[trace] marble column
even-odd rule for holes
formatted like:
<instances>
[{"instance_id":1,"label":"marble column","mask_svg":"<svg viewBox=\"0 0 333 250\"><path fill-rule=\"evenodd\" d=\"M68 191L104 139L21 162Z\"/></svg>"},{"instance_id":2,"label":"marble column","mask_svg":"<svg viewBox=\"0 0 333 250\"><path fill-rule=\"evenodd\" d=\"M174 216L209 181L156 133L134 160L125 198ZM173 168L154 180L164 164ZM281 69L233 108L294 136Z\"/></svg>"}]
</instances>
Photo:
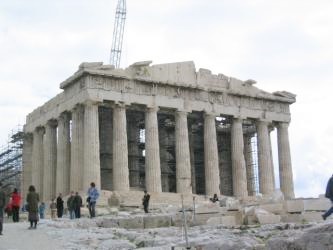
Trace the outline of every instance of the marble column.
<instances>
[{"instance_id":1,"label":"marble column","mask_svg":"<svg viewBox=\"0 0 333 250\"><path fill-rule=\"evenodd\" d=\"M205 187L207 195L220 194L220 178L219 171L218 150L217 146L216 127L215 120L216 116L213 114L207 114L207 112L204 116L204 151L205 173L205 183L206 187Z\"/></svg>"},{"instance_id":2,"label":"marble column","mask_svg":"<svg viewBox=\"0 0 333 250\"><path fill-rule=\"evenodd\" d=\"M191 178L191 165L190 161L189 140L188 131L187 116L187 112L181 111L177 111L175 115L175 120L176 124L175 128L176 150L176 181L177 193L192 193Z\"/></svg>"},{"instance_id":3,"label":"marble column","mask_svg":"<svg viewBox=\"0 0 333 250\"><path fill-rule=\"evenodd\" d=\"M125 105L119 104L121 105L115 105L113 111L113 171L113 189L116 191L129 191L129 179L128 156L128 149L126 121L126 112Z\"/></svg>"},{"instance_id":4,"label":"marble column","mask_svg":"<svg viewBox=\"0 0 333 250\"><path fill-rule=\"evenodd\" d=\"M248 195L247 188L246 170L244 154L244 142L243 137L242 120L238 118L234 118L231 128L231 140L232 162L232 168L233 190L233 195L237 197L245 197Z\"/></svg>"},{"instance_id":5,"label":"marble column","mask_svg":"<svg viewBox=\"0 0 333 250\"><path fill-rule=\"evenodd\" d=\"M78 191L83 190L83 182L82 184L83 177L82 173L83 167L83 148L84 140L83 136L84 120L83 121L84 115L84 111L82 105L78 104L80 105L76 105L72 111L72 127L71 150L70 182L70 191Z\"/></svg>"},{"instance_id":6,"label":"marble column","mask_svg":"<svg viewBox=\"0 0 333 250\"><path fill-rule=\"evenodd\" d=\"M286 199L290 199L295 198L294 192L293 177L292 167L291 160L290 148L288 130L289 123L284 123L280 122L277 127L278 143L279 166L280 188L284 195Z\"/></svg>"},{"instance_id":7,"label":"marble column","mask_svg":"<svg viewBox=\"0 0 333 250\"><path fill-rule=\"evenodd\" d=\"M269 137L268 135L269 141L270 157L270 165L272 176L273 189L274 191L276 187L275 182L275 173L274 168L273 157L272 148L271 137L271 133L274 129L273 127L269 127Z\"/></svg>"},{"instance_id":8,"label":"marble column","mask_svg":"<svg viewBox=\"0 0 333 250\"><path fill-rule=\"evenodd\" d=\"M255 183L254 164L253 153L252 143L251 142L252 136L251 134L247 134L244 139L244 152L246 165L247 185L248 194L251 196L255 195L256 194Z\"/></svg>"},{"instance_id":9,"label":"marble column","mask_svg":"<svg viewBox=\"0 0 333 250\"><path fill-rule=\"evenodd\" d=\"M259 191L264 195L268 195L272 194L274 190L273 175L271 165L271 158L269 138L268 123L267 121L263 121L261 120L257 122L257 127L258 143L257 141L258 147L258 154L259 176Z\"/></svg>"},{"instance_id":10,"label":"marble column","mask_svg":"<svg viewBox=\"0 0 333 250\"><path fill-rule=\"evenodd\" d=\"M32 183L35 187L37 192L39 192L41 198L43 194L43 142L43 138L45 131L44 127L38 127L34 130L33 134L33 138L32 165Z\"/></svg>"},{"instance_id":11,"label":"marble column","mask_svg":"<svg viewBox=\"0 0 333 250\"><path fill-rule=\"evenodd\" d=\"M162 192L161 179L160 156L159 144L158 129L157 112L158 108L152 107L154 108L147 108L145 115L145 172L146 190L149 192Z\"/></svg>"},{"instance_id":12,"label":"marble column","mask_svg":"<svg viewBox=\"0 0 333 250\"><path fill-rule=\"evenodd\" d=\"M33 183L32 178L32 165L33 139L33 135L30 133L25 133L24 137L23 146L22 165L23 174L22 183L21 188L22 186L22 197L26 197L26 195L28 191L29 186Z\"/></svg>"},{"instance_id":13,"label":"marble column","mask_svg":"<svg viewBox=\"0 0 333 250\"><path fill-rule=\"evenodd\" d=\"M70 149L71 145L70 144L70 113L64 112L59 116L58 123L58 134L57 155L56 188L56 194L61 193L64 195L66 195L70 193Z\"/></svg>"},{"instance_id":14,"label":"marble column","mask_svg":"<svg viewBox=\"0 0 333 250\"><path fill-rule=\"evenodd\" d=\"M194 141L194 135L192 129L192 124L189 128L189 133L190 153L191 171L191 179L192 189L192 193L197 193L196 184L196 173L195 164Z\"/></svg>"},{"instance_id":15,"label":"marble column","mask_svg":"<svg viewBox=\"0 0 333 250\"><path fill-rule=\"evenodd\" d=\"M89 187L91 182L94 182L97 188L100 189L101 187L100 164L100 150L99 133L99 129L98 104L93 102L88 101L84 105L84 149L83 180L83 186L86 191Z\"/></svg>"},{"instance_id":16,"label":"marble column","mask_svg":"<svg viewBox=\"0 0 333 250\"><path fill-rule=\"evenodd\" d=\"M42 201L49 201L55 197L56 172L57 158L57 122L54 120L49 120L45 126L45 134L43 143L44 151L44 157L43 188L43 192Z\"/></svg>"}]
</instances>

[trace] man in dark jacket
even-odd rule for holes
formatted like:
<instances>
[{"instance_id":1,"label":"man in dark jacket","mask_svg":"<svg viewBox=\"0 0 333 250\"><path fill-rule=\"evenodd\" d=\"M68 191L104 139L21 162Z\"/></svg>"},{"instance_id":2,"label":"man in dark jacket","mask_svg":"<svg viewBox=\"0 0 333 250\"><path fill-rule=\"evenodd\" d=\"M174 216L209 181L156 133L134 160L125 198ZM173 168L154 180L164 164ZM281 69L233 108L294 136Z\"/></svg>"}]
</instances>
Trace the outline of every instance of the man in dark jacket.
<instances>
[{"instance_id":1,"label":"man in dark jacket","mask_svg":"<svg viewBox=\"0 0 333 250\"><path fill-rule=\"evenodd\" d=\"M323 214L322 216L324 220L333 213L333 174L332 176L329 180L327 184L326 190L325 197L331 200L332 204L332 207Z\"/></svg>"},{"instance_id":2,"label":"man in dark jacket","mask_svg":"<svg viewBox=\"0 0 333 250\"><path fill-rule=\"evenodd\" d=\"M70 219L74 219L75 218L74 203L74 193L75 192L71 191L70 195L67 200L67 207L69 212L70 218Z\"/></svg>"},{"instance_id":3,"label":"man in dark jacket","mask_svg":"<svg viewBox=\"0 0 333 250\"><path fill-rule=\"evenodd\" d=\"M144 208L145 213L148 213L148 209L149 205L150 196L145 189L144 194L144 196L142 200Z\"/></svg>"},{"instance_id":4,"label":"man in dark jacket","mask_svg":"<svg viewBox=\"0 0 333 250\"><path fill-rule=\"evenodd\" d=\"M59 192L59 196L58 196L56 201L57 215L58 218L62 218L63 214L64 206L64 202L62 198L62 194L60 193Z\"/></svg>"},{"instance_id":5,"label":"man in dark jacket","mask_svg":"<svg viewBox=\"0 0 333 250\"><path fill-rule=\"evenodd\" d=\"M4 209L6 205L6 195L3 189L2 188L2 184L0 181L0 235L2 235L3 225L3 220Z\"/></svg>"},{"instance_id":6,"label":"man in dark jacket","mask_svg":"<svg viewBox=\"0 0 333 250\"><path fill-rule=\"evenodd\" d=\"M80 212L82 204L82 199L78 192L76 192L74 198L74 206L75 218L80 218L81 216L81 212Z\"/></svg>"}]
</instances>

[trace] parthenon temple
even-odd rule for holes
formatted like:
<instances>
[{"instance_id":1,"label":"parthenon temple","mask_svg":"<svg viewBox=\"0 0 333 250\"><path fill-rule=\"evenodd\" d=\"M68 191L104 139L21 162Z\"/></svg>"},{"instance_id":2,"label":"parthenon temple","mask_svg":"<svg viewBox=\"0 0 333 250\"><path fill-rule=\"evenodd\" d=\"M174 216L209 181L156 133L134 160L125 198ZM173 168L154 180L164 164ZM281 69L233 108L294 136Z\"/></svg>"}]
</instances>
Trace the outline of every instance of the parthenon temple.
<instances>
[{"instance_id":1,"label":"parthenon temple","mask_svg":"<svg viewBox=\"0 0 333 250\"><path fill-rule=\"evenodd\" d=\"M26 193L29 186L34 185L44 201L50 200L58 193L67 194L71 191L86 191L91 182L95 182L97 187L104 190L118 191L145 190L149 192L166 192L209 195L218 194L242 198L260 193L264 195L271 195L276 188L275 181L270 133L276 128L278 156L280 189L286 198L294 198L294 192L288 128L291 118L289 105L295 102L295 95L286 91L266 92L255 87L255 81L251 80L242 81L222 74L214 74L209 70L200 68L197 72L193 61L154 65L150 61L136 62L125 69L116 69L112 66L97 62L81 64L77 72L60 84L62 92L29 114L24 128L25 136L23 150L23 192Z\"/></svg>"}]
</instances>

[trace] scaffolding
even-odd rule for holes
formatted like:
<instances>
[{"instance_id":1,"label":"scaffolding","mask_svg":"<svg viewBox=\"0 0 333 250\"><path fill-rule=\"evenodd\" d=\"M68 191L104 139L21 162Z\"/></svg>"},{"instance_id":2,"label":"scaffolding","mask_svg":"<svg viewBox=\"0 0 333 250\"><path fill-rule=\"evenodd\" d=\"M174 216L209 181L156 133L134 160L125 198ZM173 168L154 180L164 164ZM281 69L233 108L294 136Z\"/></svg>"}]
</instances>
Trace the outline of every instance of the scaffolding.
<instances>
[{"instance_id":1,"label":"scaffolding","mask_svg":"<svg viewBox=\"0 0 333 250\"><path fill-rule=\"evenodd\" d=\"M2 146L0 150L0 180L2 183L4 188L8 188L15 187L20 189L21 184L22 162L23 137L24 138L23 128L20 124L14 129L12 130L8 137L8 141L6 145Z\"/></svg>"}]
</instances>

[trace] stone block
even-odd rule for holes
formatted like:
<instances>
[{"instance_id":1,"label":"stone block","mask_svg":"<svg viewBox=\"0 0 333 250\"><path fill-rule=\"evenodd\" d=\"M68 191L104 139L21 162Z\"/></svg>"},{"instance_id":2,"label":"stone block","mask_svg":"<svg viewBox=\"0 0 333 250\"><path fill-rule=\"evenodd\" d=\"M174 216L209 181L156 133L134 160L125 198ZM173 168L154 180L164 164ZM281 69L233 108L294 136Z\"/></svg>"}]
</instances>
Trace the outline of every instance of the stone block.
<instances>
[{"instance_id":1,"label":"stone block","mask_svg":"<svg viewBox=\"0 0 333 250\"><path fill-rule=\"evenodd\" d=\"M112 228L119 227L118 220L116 219L104 218L106 219L101 220L98 224L99 227L108 228Z\"/></svg>"},{"instance_id":2,"label":"stone block","mask_svg":"<svg viewBox=\"0 0 333 250\"><path fill-rule=\"evenodd\" d=\"M170 227L171 225L171 216L166 215L164 216L146 216L143 218L144 224L144 228L155 228L166 227Z\"/></svg>"},{"instance_id":3,"label":"stone block","mask_svg":"<svg viewBox=\"0 0 333 250\"><path fill-rule=\"evenodd\" d=\"M286 212L291 213L300 213L304 211L304 205L303 200L298 200L294 199L296 200L286 200L284 203L284 205Z\"/></svg>"},{"instance_id":4,"label":"stone block","mask_svg":"<svg viewBox=\"0 0 333 250\"><path fill-rule=\"evenodd\" d=\"M272 224L279 223L281 220L281 216L279 215L269 214L265 215L267 214L257 214L257 218L259 223L262 224Z\"/></svg>"},{"instance_id":5,"label":"stone block","mask_svg":"<svg viewBox=\"0 0 333 250\"><path fill-rule=\"evenodd\" d=\"M285 215L281 215L281 220L282 222L291 223L301 223L303 218L301 214L283 214Z\"/></svg>"},{"instance_id":6,"label":"stone block","mask_svg":"<svg viewBox=\"0 0 333 250\"><path fill-rule=\"evenodd\" d=\"M119 227L127 229L143 229L144 227L143 217L134 217L132 218L119 218L118 223L119 223Z\"/></svg>"},{"instance_id":7,"label":"stone block","mask_svg":"<svg viewBox=\"0 0 333 250\"><path fill-rule=\"evenodd\" d=\"M219 213L220 209L219 203L209 203L205 204L201 204L196 207L196 214L207 213Z\"/></svg>"},{"instance_id":8,"label":"stone block","mask_svg":"<svg viewBox=\"0 0 333 250\"><path fill-rule=\"evenodd\" d=\"M207 220L206 224L209 225L220 225L221 223L221 217L211 217Z\"/></svg>"},{"instance_id":9,"label":"stone block","mask_svg":"<svg viewBox=\"0 0 333 250\"><path fill-rule=\"evenodd\" d=\"M301 215L303 220L307 222L319 222L323 221L322 214L322 212L303 212Z\"/></svg>"},{"instance_id":10,"label":"stone block","mask_svg":"<svg viewBox=\"0 0 333 250\"><path fill-rule=\"evenodd\" d=\"M221 224L224 226L234 226L238 224L239 225L237 222L236 216L230 215L228 216L224 216L220 217L221 219Z\"/></svg>"},{"instance_id":11,"label":"stone block","mask_svg":"<svg viewBox=\"0 0 333 250\"><path fill-rule=\"evenodd\" d=\"M282 214L284 212L284 208L282 203L275 203L273 204L263 204L259 205L259 208L263 209L271 213L276 214Z\"/></svg>"},{"instance_id":12,"label":"stone block","mask_svg":"<svg viewBox=\"0 0 333 250\"><path fill-rule=\"evenodd\" d=\"M304 206L304 211L324 211L328 210L331 206L331 203L329 199L305 199L303 200Z\"/></svg>"},{"instance_id":13,"label":"stone block","mask_svg":"<svg viewBox=\"0 0 333 250\"><path fill-rule=\"evenodd\" d=\"M235 220L235 223L238 225L242 225L244 222L244 214L242 212L238 211L228 211L225 216L234 216Z\"/></svg>"},{"instance_id":14,"label":"stone block","mask_svg":"<svg viewBox=\"0 0 333 250\"><path fill-rule=\"evenodd\" d=\"M248 215L244 217L244 224L249 225L253 225L258 224L258 220L256 216L254 215Z\"/></svg>"},{"instance_id":15,"label":"stone block","mask_svg":"<svg viewBox=\"0 0 333 250\"><path fill-rule=\"evenodd\" d=\"M172 226L179 226L183 225L184 218L182 213L178 213L171 216L171 222ZM193 214L189 212L187 212L186 215L186 220L188 224L191 224L193 219ZM199 215L196 215L196 219L197 221L201 218L200 217ZM207 219L204 221L205 222L200 224L205 224L208 218L205 218Z\"/></svg>"},{"instance_id":16,"label":"stone block","mask_svg":"<svg viewBox=\"0 0 333 250\"><path fill-rule=\"evenodd\" d=\"M110 207L120 207L120 203L121 199L120 195L118 195L118 194L114 192L115 193L112 193L110 197L108 202Z\"/></svg>"}]
</instances>

